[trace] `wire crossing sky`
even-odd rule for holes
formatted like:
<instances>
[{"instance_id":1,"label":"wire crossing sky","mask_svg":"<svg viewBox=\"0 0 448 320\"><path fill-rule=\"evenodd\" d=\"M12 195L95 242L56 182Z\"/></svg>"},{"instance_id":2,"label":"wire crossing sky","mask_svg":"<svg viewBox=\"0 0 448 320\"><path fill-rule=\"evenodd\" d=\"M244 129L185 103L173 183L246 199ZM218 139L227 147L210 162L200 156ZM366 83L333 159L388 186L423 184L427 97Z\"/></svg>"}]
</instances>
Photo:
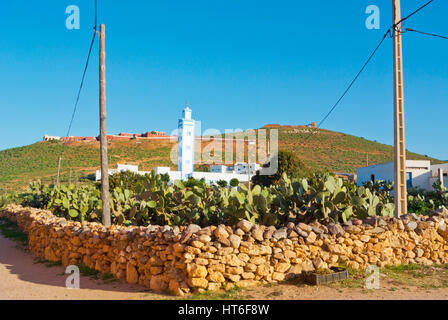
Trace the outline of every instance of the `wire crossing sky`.
<instances>
[{"instance_id":1,"label":"wire crossing sky","mask_svg":"<svg viewBox=\"0 0 448 320\"><path fill-rule=\"evenodd\" d=\"M107 28L106 57L108 132L144 132L154 130L173 131L186 100L190 102L194 118L202 121L202 129L250 129L272 123L297 125L320 121L348 85L392 23L391 0L366 1L362 0L306 2L289 0L278 2L261 0L227 1L130 1L124 2L99 0L98 5L98 24L105 23ZM64 136L66 132L92 33L94 17L94 2L85 0L66 2L48 0L39 2L2 4L4 14L0 22L0 101L2 108L0 150L39 141L44 134ZM448 41L442 38L405 31L403 38L404 78L407 149L448 161L446 127L448 119ZM393 144L393 100L392 41L384 41L372 60L337 107L323 123L323 128L347 133L388 144ZM98 42L95 42L70 135L98 136ZM442 36L448 35L446 23L447 1L435 0L403 23L402 27ZM373 4L380 8L380 29L366 29L366 8ZM69 30L66 26L66 7L75 4L80 11L80 28ZM409 0L402 3L403 18L429 1Z\"/></svg>"}]
</instances>

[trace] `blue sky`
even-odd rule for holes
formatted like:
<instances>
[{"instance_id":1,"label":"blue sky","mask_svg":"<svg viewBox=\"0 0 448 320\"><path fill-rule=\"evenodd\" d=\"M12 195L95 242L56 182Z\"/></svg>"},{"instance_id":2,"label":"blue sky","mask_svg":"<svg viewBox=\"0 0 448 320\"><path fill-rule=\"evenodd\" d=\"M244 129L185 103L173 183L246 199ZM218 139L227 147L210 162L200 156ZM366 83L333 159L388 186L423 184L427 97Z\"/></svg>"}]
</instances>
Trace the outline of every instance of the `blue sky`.
<instances>
[{"instance_id":1,"label":"blue sky","mask_svg":"<svg viewBox=\"0 0 448 320\"><path fill-rule=\"evenodd\" d=\"M269 123L300 125L320 121L346 87L391 24L391 0L309 1L217 0L163 1L99 1L99 22L106 24L108 133L143 132L151 130L173 131L187 98L193 110L193 117L202 121L202 128L231 129L257 128ZM0 149L29 144L40 140L44 134L64 136L67 129L92 33L93 17L93 0L49 1L2 2L0 25L0 103L2 111ZM448 161L446 136L448 121L448 41L411 33L403 34L407 149ZM393 143L393 101L392 40L388 38L362 76L322 127L359 136L389 144ZM75 135L97 136L98 130L98 41L95 48L71 133ZM431 5L407 21L404 27L447 35L448 1L436 0ZM381 9L381 30L369 30L365 27L366 7L373 4ZM81 30L68 30L65 26L67 5L76 5L80 8ZM402 2L402 16L406 15L427 1L408 0Z\"/></svg>"}]
</instances>

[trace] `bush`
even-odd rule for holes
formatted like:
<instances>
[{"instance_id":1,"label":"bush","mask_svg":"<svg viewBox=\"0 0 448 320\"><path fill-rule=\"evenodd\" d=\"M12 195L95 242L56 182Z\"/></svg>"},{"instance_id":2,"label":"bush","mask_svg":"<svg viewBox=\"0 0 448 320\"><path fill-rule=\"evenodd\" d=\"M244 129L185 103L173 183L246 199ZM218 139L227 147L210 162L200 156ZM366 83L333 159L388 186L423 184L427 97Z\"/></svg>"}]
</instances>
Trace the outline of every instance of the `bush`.
<instances>
[{"instance_id":1,"label":"bush","mask_svg":"<svg viewBox=\"0 0 448 320\"><path fill-rule=\"evenodd\" d=\"M433 191L428 191L421 189L417 188L413 188L408 191L408 212L419 214L426 214L431 211L443 207L448 208L448 188L443 188L439 182L433 184Z\"/></svg>"},{"instance_id":2,"label":"bush","mask_svg":"<svg viewBox=\"0 0 448 320\"><path fill-rule=\"evenodd\" d=\"M240 183L238 179L234 178L232 178L229 183L230 185L230 186L234 187L238 187Z\"/></svg>"},{"instance_id":3,"label":"bush","mask_svg":"<svg viewBox=\"0 0 448 320\"><path fill-rule=\"evenodd\" d=\"M224 188L228 186L228 185L227 181L223 180L220 180L215 183L220 187Z\"/></svg>"},{"instance_id":4,"label":"bush","mask_svg":"<svg viewBox=\"0 0 448 320\"><path fill-rule=\"evenodd\" d=\"M252 183L255 185L265 186L267 187L273 184L277 184L280 179L285 172L288 177L295 178L301 178L310 176L310 171L305 165L298 157L296 154L288 150L280 150L277 156L272 159L277 161L278 165L278 169L274 174L270 175L261 175L259 171L252 179ZM272 162L270 162L262 167L269 168Z\"/></svg>"}]
</instances>

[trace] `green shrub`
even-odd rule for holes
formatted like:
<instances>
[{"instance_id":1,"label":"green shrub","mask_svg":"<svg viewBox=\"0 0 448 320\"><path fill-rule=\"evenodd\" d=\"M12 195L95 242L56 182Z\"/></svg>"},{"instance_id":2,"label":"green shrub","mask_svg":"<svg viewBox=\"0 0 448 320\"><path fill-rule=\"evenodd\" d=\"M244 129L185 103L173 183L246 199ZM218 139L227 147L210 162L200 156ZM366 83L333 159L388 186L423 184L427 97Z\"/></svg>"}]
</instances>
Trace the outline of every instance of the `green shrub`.
<instances>
[{"instance_id":1,"label":"green shrub","mask_svg":"<svg viewBox=\"0 0 448 320\"><path fill-rule=\"evenodd\" d=\"M228 185L227 181L223 180L220 180L215 183L220 187L224 188L228 186Z\"/></svg>"},{"instance_id":2,"label":"green shrub","mask_svg":"<svg viewBox=\"0 0 448 320\"><path fill-rule=\"evenodd\" d=\"M394 205L379 192L364 187L360 187L329 174L316 174L308 179L291 179L284 173L276 185L268 187L254 186L251 191L244 185L230 189L216 185L207 185L204 180L189 179L185 181L176 181L171 186L163 176L151 172L138 181L140 187L123 188L133 177L126 174L123 181L116 180L111 189L110 204L113 224L138 225L157 224L182 225L193 223L203 226L221 224L234 224L243 219L266 225L282 226L289 222L308 222L313 221L340 222L352 219L378 215L393 215ZM101 222L101 212L100 185L91 186L61 185L57 187L36 182L30 185L27 194L23 196L28 205L51 210L55 215L78 221L92 221ZM235 185L235 180L231 184Z\"/></svg>"},{"instance_id":3,"label":"green shrub","mask_svg":"<svg viewBox=\"0 0 448 320\"><path fill-rule=\"evenodd\" d=\"M240 183L238 179L234 178L232 178L229 183L230 185L230 186L234 187L238 187Z\"/></svg>"}]
</instances>

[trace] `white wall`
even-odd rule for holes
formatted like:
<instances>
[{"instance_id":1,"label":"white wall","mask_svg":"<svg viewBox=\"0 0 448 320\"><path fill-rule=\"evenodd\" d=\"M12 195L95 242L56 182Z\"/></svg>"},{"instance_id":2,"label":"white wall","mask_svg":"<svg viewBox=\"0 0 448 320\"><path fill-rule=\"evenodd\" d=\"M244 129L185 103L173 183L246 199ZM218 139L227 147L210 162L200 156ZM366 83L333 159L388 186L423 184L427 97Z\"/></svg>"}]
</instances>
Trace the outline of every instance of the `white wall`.
<instances>
[{"instance_id":1,"label":"white wall","mask_svg":"<svg viewBox=\"0 0 448 320\"><path fill-rule=\"evenodd\" d=\"M156 174L163 174L171 172L170 167L155 167L154 170Z\"/></svg>"},{"instance_id":2,"label":"white wall","mask_svg":"<svg viewBox=\"0 0 448 320\"><path fill-rule=\"evenodd\" d=\"M231 179L235 178L239 180L241 182L247 182L249 178L247 174L226 173L204 172L193 172L192 176L196 179L200 179L204 178L207 183L218 182L216 181L222 180L226 181L229 183Z\"/></svg>"},{"instance_id":3,"label":"white wall","mask_svg":"<svg viewBox=\"0 0 448 320\"><path fill-rule=\"evenodd\" d=\"M394 181L394 166L393 162L386 163L360 168L357 169L357 186L361 186L364 182L371 181L371 175L374 174L375 176L375 180Z\"/></svg>"},{"instance_id":4,"label":"white wall","mask_svg":"<svg viewBox=\"0 0 448 320\"><path fill-rule=\"evenodd\" d=\"M424 160L406 160L406 173L412 173L412 183L413 187L419 187L429 191L432 187L430 182L431 178L430 161ZM371 181L371 175L374 174L375 180L394 181L394 162L383 163L383 164L374 165L367 167L357 169L357 185L360 186L367 181Z\"/></svg>"},{"instance_id":5,"label":"white wall","mask_svg":"<svg viewBox=\"0 0 448 320\"><path fill-rule=\"evenodd\" d=\"M210 168L210 172L221 173L223 173L227 171L227 166L221 165L211 165Z\"/></svg>"},{"instance_id":6,"label":"white wall","mask_svg":"<svg viewBox=\"0 0 448 320\"><path fill-rule=\"evenodd\" d=\"M432 183L431 184L439 180L439 174L438 170L441 169L443 170L442 175L443 173L443 185L446 189L448 186L448 163L442 163L444 164L432 165L431 166L431 177L432 175L431 181Z\"/></svg>"},{"instance_id":7,"label":"white wall","mask_svg":"<svg viewBox=\"0 0 448 320\"><path fill-rule=\"evenodd\" d=\"M119 164L117 164L117 165L117 170L121 172L130 171L135 173L138 172L138 165Z\"/></svg>"}]
</instances>

